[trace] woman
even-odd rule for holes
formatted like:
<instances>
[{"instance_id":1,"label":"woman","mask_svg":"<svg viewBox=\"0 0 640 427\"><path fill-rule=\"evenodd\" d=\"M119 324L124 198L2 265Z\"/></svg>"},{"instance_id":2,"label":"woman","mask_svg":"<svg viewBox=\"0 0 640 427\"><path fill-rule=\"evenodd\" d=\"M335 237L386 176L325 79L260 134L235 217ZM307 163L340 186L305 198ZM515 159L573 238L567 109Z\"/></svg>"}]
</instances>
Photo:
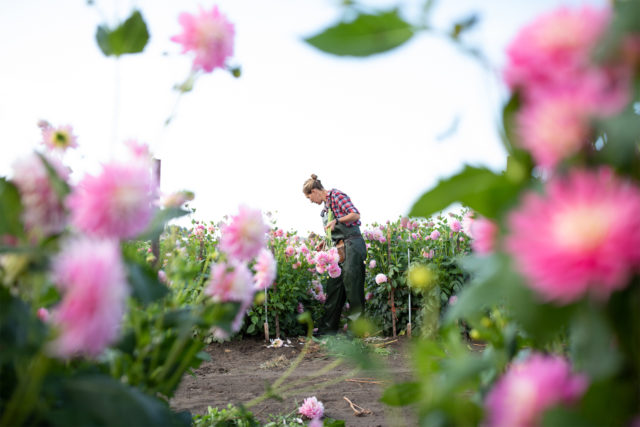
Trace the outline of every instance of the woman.
<instances>
[{"instance_id":1,"label":"woman","mask_svg":"<svg viewBox=\"0 0 640 427\"><path fill-rule=\"evenodd\" d=\"M331 230L331 238L335 246L340 240L344 241L345 258L341 265L341 275L336 278L329 278L326 284L326 291L325 314L318 329L319 334L328 333L334 333L338 330L341 312L346 300L350 304L349 319L354 320L364 312L364 293L366 248L365 243L360 231L360 214L346 194L334 188L329 191L325 190L317 176L313 173L310 179L306 180L303 186L303 193L313 203L319 204L324 203L321 215L326 230ZM330 211L333 219L329 220Z\"/></svg>"}]
</instances>

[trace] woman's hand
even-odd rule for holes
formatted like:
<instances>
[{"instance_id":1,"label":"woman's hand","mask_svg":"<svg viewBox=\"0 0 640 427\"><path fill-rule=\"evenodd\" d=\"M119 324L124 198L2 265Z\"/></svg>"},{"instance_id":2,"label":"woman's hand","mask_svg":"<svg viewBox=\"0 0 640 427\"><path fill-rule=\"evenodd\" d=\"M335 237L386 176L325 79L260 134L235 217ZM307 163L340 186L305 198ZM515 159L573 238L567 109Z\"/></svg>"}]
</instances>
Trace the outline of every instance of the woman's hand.
<instances>
[{"instance_id":1,"label":"woman's hand","mask_svg":"<svg viewBox=\"0 0 640 427\"><path fill-rule=\"evenodd\" d=\"M326 247L326 242L327 241L323 240L316 244L315 249L317 251L323 251Z\"/></svg>"}]
</instances>

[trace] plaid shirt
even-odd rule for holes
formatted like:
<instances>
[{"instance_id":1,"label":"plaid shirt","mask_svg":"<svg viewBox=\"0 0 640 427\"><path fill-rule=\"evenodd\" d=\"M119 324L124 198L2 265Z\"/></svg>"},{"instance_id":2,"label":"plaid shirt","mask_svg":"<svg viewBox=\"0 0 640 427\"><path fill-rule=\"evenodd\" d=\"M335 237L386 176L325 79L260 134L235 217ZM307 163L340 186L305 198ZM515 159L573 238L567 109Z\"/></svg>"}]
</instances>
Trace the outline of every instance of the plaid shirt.
<instances>
[{"instance_id":1,"label":"plaid shirt","mask_svg":"<svg viewBox=\"0 0 640 427\"><path fill-rule=\"evenodd\" d=\"M327 200L320 216L325 216L330 208L337 219L345 216L350 213L360 213L346 194L334 188L328 193ZM343 224L350 227L355 225L360 226L362 221L358 220L348 224Z\"/></svg>"}]
</instances>

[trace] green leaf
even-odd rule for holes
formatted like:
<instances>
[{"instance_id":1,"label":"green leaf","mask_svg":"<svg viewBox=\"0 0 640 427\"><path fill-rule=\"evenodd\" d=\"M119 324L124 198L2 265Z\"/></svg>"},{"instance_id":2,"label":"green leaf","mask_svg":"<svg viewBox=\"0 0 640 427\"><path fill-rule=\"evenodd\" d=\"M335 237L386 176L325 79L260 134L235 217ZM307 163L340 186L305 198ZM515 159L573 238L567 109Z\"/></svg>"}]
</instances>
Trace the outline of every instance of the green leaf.
<instances>
[{"instance_id":1,"label":"green leaf","mask_svg":"<svg viewBox=\"0 0 640 427\"><path fill-rule=\"evenodd\" d=\"M167 287L159 281L157 274L152 268L145 264L142 264L130 259L125 261L128 275L128 280L131 286L133 297L145 306L164 297L169 291Z\"/></svg>"},{"instance_id":2,"label":"green leaf","mask_svg":"<svg viewBox=\"0 0 640 427\"><path fill-rule=\"evenodd\" d=\"M189 211L176 207L173 208L163 209L158 211L153 219L147 228L137 239L145 241L158 239L161 233L163 232L166 225L170 220L183 216L189 213Z\"/></svg>"},{"instance_id":3,"label":"green leaf","mask_svg":"<svg viewBox=\"0 0 640 427\"><path fill-rule=\"evenodd\" d=\"M63 202L67 195L71 192L71 188L67 182L60 177L55 169L46 158L45 156L40 153L36 153L42 162L45 167L51 185L56 194L59 201Z\"/></svg>"},{"instance_id":4,"label":"green leaf","mask_svg":"<svg viewBox=\"0 0 640 427\"><path fill-rule=\"evenodd\" d=\"M24 231L20 218L22 213L23 208L21 202L19 191L15 185L4 178L0 178L0 235L9 234L15 236L22 236Z\"/></svg>"},{"instance_id":5,"label":"green leaf","mask_svg":"<svg viewBox=\"0 0 640 427\"><path fill-rule=\"evenodd\" d=\"M384 390L383 394L380 401L390 406L404 406L409 405L418 401L421 399L421 384L417 382L405 382L392 385Z\"/></svg>"},{"instance_id":6,"label":"green leaf","mask_svg":"<svg viewBox=\"0 0 640 427\"><path fill-rule=\"evenodd\" d=\"M167 404L157 398L144 394L140 390L126 385L109 377L101 375L83 375L70 378L66 378L61 381L58 402L65 402L50 414L50 422L55 426L86 425L174 426L180 426L189 427L191 420L171 411Z\"/></svg>"},{"instance_id":7,"label":"green leaf","mask_svg":"<svg viewBox=\"0 0 640 427\"><path fill-rule=\"evenodd\" d=\"M128 18L114 29L111 29L105 24L99 26L96 33L96 40L101 50L105 56L114 56L118 57L124 54L132 54L139 53L143 51L149 39L149 33L145 22L141 14L138 10L134 10Z\"/></svg>"},{"instance_id":8,"label":"green leaf","mask_svg":"<svg viewBox=\"0 0 640 427\"><path fill-rule=\"evenodd\" d=\"M327 53L340 56L349 56L364 57L388 51L397 47L408 41L414 34L414 29L399 16L398 11L394 10L377 14L359 14L356 19L350 22L342 22L335 25L314 36L305 39L306 42L320 50Z\"/></svg>"},{"instance_id":9,"label":"green leaf","mask_svg":"<svg viewBox=\"0 0 640 427\"><path fill-rule=\"evenodd\" d=\"M520 184L513 182L503 174L497 174L486 168L478 168L467 165L462 172L445 180L441 180L436 187L423 194L413 206L408 215L412 217L427 217L446 208L455 202L459 202L488 218L496 218L513 204L520 188Z\"/></svg>"},{"instance_id":10,"label":"green leaf","mask_svg":"<svg viewBox=\"0 0 640 427\"><path fill-rule=\"evenodd\" d=\"M572 357L576 369L584 372L594 379L601 379L609 377L616 373L622 360L621 355L614 344L614 335L603 313L592 305L585 303L579 307L572 321L570 339L570 345Z\"/></svg>"}]
</instances>

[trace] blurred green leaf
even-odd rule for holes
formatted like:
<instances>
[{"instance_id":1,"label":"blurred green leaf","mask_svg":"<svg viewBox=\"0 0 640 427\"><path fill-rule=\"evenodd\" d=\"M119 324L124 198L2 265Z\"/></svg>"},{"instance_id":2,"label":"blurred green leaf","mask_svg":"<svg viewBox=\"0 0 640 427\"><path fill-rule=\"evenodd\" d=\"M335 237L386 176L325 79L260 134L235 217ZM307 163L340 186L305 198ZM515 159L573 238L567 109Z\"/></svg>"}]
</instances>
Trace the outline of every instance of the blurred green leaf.
<instances>
[{"instance_id":1,"label":"blurred green leaf","mask_svg":"<svg viewBox=\"0 0 640 427\"><path fill-rule=\"evenodd\" d=\"M145 231L141 235L137 237L137 240L144 240L142 241L150 240L152 241L159 238L160 234L162 234L167 223L171 220L185 215L190 212L178 207L164 209L158 210L155 216Z\"/></svg>"},{"instance_id":2,"label":"blurred green leaf","mask_svg":"<svg viewBox=\"0 0 640 427\"><path fill-rule=\"evenodd\" d=\"M414 34L414 29L399 16L398 11L394 10L377 14L359 14L356 19L350 22L342 22L335 25L314 36L305 39L306 42L320 50L327 53L340 56L352 56L363 57L388 51L401 45L410 39Z\"/></svg>"},{"instance_id":3,"label":"blurred green leaf","mask_svg":"<svg viewBox=\"0 0 640 427\"><path fill-rule=\"evenodd\" d=\"M114 56L118 57L124 54L132 54L139 53L143 51L149 39L149 33L147 27L142 15L138 10L134 10L128 18L114 29L110 29L106 24L101 25L97 28L96 39L98 45L105 56Z\"/></svg>"},{"instance_id":4,"label":"blurred green leaf","mask_svg":"<svg viewBox=\"0 0 640 427\"><path fill-rule=\"evenodd\" d=\"M29 306L19 298L12 296L6 287L0 285L0 341L1 345L0 358L0 366L4 362L10 360L14 360L19 357L26 358L32 356L40 347L45 342L46 328L44 324L31 314Z\"/></svg>"},{"instance_id":5,"label":"blurred green leaf","mask_svg":"<svg viewBox=\"0 0 640 427\"><path fill-rule=\"evenodd\" d=\"M605 134L605 143L603 147L597 154L601 161L612 164L628 172L634 172L633 170L638 164L638 144L640 140L640 117L634 112L632 107L629 107L621 114L611 118L597 121L596 126L599 131Z\"/></svg>"},{"instance_id":6,"label":"blurred green leaf","mask_svg":"<svg viewBox=\"0 0 640 427\"><path fill-rule=\"evenodd\" d=\"M570 345L573 362L577 370L587 373L591 379L601 379L609 377L616 373L621 363L621 356L614 342L614 336L605 316L600 310L588 303L580 305L572 320L570 339Z\"/></svg>"},{"instance_id":7,"label":"blurred green leaf","mask_svg":"<svg viewBox=\"0 0 640 427\"><path fill-rule=\"evenodd\" d=\"M404 406L412 404L420 400L421 398L421 384L417 382L406 382L395 384L385 389L381 398L380 401L390 406Z\"/></svg>"},{"instance_id":8,"label":"blurred green leaf","mask_svg":"<svg viewBox=\"0 0 640 427\"><path fill-rule=\"evenodd\" d=\"M132 290L132 296L144 306L145 306L164 297L169 291L167 287L159 281L157 272L149 266L127 258L125 262L128 276L128 280Z\"/></svg>"},{"instance_id":9,"label":"blurred green leaf","mask_svg":"<svg viewBox=\"0 0 640 427\"><path fill-rule=\"evenodd\" d=\"M42 162L45 167L51 185L57 196L59 201L63 202L67 195L71 192L71 188L67 182L60 177L55 169L46 158L45 156L40 153L36 153Z\"/></svg>"},{"instance_id":10,"label":"blurred green leaf","mask_svg":"<svg viewBox=\"0 0 640 427\"><path fill-rule=\"evenodd\" d=\"M167 404L159 399L145 394L135 388L126 385L109 377L101 375L82 375L74 377L62 379L59 401L63 402L50 415L50 421L54 426L105 425L158 426L179 426L190 427L191 419L172 412Z\"/></svg>"},{"instance_id":11,"label":"blurred green leaf","mask_svg":"<svg viewBox=\"0 0 640 427\"><path fill-rule=\"evenodd\" d=\"M24 231L22 223L20 218L23 210L19 192L15 185L4 178L0 178L0 236L7 234L15 236L22 236Z\"/></svg>"},{"instance_id":12,"label":"blurred green leaf","mask_svg":"<svg viewBox=\"0 0 640 427\"><path fill-rule=\"evenodd\" d=\"M503 174L497 174L486 168L478 168L467 165L462 172L438 183L436 187L425 193L415 202L409 213L410 217L427 217L446 208L455 202L459 202L488 218L496 218L504 211L513 204L521 186L513 182Z\"/></svg>"}]
</instances>

